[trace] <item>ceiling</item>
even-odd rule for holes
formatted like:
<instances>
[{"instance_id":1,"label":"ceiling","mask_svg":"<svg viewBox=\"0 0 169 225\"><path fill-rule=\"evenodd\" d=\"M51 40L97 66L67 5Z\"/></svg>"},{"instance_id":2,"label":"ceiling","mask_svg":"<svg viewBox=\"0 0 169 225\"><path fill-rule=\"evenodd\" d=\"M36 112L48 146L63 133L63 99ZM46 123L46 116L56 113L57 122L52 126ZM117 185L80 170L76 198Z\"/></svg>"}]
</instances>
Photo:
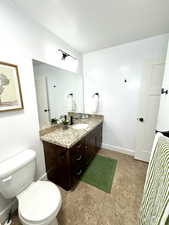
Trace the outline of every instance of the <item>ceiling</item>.
<instances>
[{"instance_id":1,"label":"ceiling","mask_svg":"<svg viewBox=\"0 0 169 225\"><path fill-rule=\"evenodd\" d=\"M30 0L26 1L20 0L13 0L21 9L39 23L62 39L75 49L83 53L108 47L145 38L156 35L169 32L169 0Z\"/></svg>"}]
</instances>

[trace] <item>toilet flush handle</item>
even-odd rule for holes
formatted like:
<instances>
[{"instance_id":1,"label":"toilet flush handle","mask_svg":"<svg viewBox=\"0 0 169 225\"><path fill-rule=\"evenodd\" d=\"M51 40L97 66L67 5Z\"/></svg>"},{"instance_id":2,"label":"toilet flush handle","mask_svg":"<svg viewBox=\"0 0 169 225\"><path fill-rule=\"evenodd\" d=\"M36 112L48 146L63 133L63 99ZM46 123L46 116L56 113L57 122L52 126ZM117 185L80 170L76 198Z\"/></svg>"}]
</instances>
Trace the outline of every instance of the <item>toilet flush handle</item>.
<instances>
[{"instance_id":1,"label":"toilet flush handle","mask_svg":"<svg viewBox=\"0 0 169 225\"><path fill-rule=\"evenodd\" d=\"M5 183L11 180L12 180L12 176L10 176L8 177L3 179L2 182Z\"/></svg>"}]
</instances>

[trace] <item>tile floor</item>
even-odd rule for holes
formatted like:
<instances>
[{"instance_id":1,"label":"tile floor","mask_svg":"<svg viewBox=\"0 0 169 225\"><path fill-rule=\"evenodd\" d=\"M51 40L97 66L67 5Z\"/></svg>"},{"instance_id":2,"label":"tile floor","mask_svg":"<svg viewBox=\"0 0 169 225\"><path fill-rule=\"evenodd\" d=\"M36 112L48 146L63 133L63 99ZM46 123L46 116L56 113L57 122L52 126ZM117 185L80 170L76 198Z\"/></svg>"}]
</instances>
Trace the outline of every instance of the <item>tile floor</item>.
<instances>
[{"instance_id":1,"label":"tile floor","mask_svg":"<svg viewBox=\"0 0 169 225\"><path fill-rule=\"evenodd\" d=\"M138 213L142 196L143 189L146 173L147 167L147 163L135 160L130 156L115 152L107 150L102 149L99 154L113 158L118 160L116 171L112 187L111 193L106 193L92 186L82 182L80 182L74 191L69 191L67 192L62 189L61 190L63 201L62 208L58 216L59 225L138 225ZM20 224L17 217L15 217L12 225L18 225Z\"/></svg>"}]
</instances>

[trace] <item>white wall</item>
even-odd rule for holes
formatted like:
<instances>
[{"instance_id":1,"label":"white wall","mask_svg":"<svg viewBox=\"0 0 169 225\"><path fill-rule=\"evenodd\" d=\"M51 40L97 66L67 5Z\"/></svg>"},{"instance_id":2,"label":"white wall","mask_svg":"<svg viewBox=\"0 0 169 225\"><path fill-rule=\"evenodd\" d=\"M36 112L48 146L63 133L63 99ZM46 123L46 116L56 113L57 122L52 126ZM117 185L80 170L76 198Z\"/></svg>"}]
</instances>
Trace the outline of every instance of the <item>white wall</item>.
<instances>
[{"instance_id":1,"label":"white wall","mask_svg":"<svg viewBox=\"0 0 169 225\"><path fill-rule=\"evenodd\" d=\"M169 131L169 94L167 95L163 94L162 96L161 94L160 105L158 118L157 125L157 130L162 131ZM167 53L165 69L163 83L162 87L166 90L168 90L169 92L169 42L168 44L168 49Z\"/></svg>"},{"instance_id":2,"label":"white wall","mask_svg":"<svg viewBox=\"0 0 169 225\"><path fill-rule=\"evenodd\" d=\"M60 64L60 61L57 61L55 56L57 48L61 48L71 53L80 59L80 55L75 51L74 51L66 44L54 35L33 22L20 12L10 0L3 1L0 1L0 25L1 29L0 42L0 60L18 65L23 98L24 106L24 110L16 112L0 112L0 161L4 160L9 157L26 148L31 148L36 150L37 154L38 169L37 174L38 177L45 173L45 169L42 145L39 138L39 128L36 99L34 78L32 62L32 58L57 66L61 66L67 69L66 65ZM10 201L5 200L0 195L0 217L2 220L2 215ZM80 65L79 70L80 72Z\"/></svg>"},{"instance_id":3,"label":"white wall","mask_svg":"<svg viewBox=\"0 0 169 225\"><path fill-rule=\"evenodd\" d=\"M151 38L122 45L97 51L84 55L83 60L85 92L85 109L87 113L90 109L90 104L89 104L91 97L95 92L99 92L100 96L100 108L98 113L103 114L105 118L103 134L103 139L104 147L111 149L117 148L117 150L131 154L134 153L136 146L136 132L137 114L139 99L138 97L140 84L142 76L143 64L145 61L161 59L165 60L168 39L169 35L165 33L165 35L158 36ZM124 83L125 77L128 82Z\"/></svg>"},{"instance_id":4,"label":"white wall","mask_svg":"<svg viewBox=\"0 0 169 225\"><path fill-rule=\"evenodd\" d=\"M69 93L73 93L73 98L76 104L76 112L83 112L83 83L82 74L70 72L53 66L42 63L35 63L34 65L35 81L37 78L37 81L40 77L44 77L47 78L47 86L48 98L50 113L50 118L58 118L62 115L67 114L69 108L67 102L68 104L68 95ZM40 104L43 104L44 100L43 102L38 102L38 103L39 109L42 109ZM44 122L42 120L40 125L43 127L44 126ZM38 82L36 82L36 85L38 85ZM41 96L41 93L39 93L39 96ZM55 88L52 86L56 86ZM36 91L38 90L36 87ZM38 91L37 94L38 96ZM40 114L40 110L39 111Z\"/></svg>"}]
</instances>

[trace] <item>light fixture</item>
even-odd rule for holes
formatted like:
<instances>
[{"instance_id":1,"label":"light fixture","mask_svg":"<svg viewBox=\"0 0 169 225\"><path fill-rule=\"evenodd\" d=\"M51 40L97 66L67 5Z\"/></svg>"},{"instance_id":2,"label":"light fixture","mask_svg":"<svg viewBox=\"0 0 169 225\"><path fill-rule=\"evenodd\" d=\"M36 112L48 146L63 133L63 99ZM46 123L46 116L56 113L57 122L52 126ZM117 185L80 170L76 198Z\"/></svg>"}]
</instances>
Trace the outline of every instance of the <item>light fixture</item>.
<instances>
[{"instance_id":1,"label":"light fixture","mask_svg":"<svg viewBox=\"0 0 169 225\"><path fill-rule=\"evenodd\" d=\"M62 66L62 67L73 72L77 72L78 67L78 63L79 63L77 58L73 56L61 49L58 49L56 53L57 53L57 58L59 63L60 62Z\"/></svg>"},{"instance_id":2,"label":"light fixture","mask_svg":"<svg viewBox=\"0 0 169 225\"><path fill-rule=\"evenodd\" d=\"M67 53L61 49L58 49L59 52L61 52L61 59L64 60L68 57L70 57L75 60L78 60L76 58Z\"/></svg>"}]
</instances>

